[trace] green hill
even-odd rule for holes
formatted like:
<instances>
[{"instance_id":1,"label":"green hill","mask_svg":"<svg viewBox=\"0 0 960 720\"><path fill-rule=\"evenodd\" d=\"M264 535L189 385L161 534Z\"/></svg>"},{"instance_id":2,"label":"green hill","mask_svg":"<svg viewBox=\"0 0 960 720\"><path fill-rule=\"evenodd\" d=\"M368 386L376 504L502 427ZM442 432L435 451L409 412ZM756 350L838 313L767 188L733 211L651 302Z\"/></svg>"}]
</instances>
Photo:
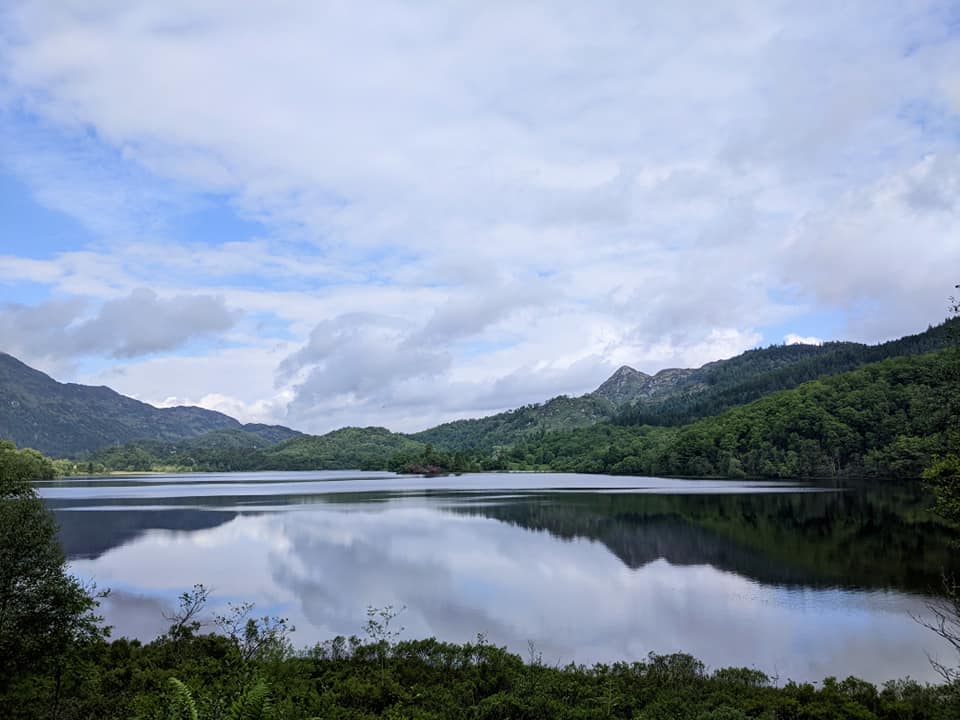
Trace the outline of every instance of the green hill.
<instances>
[{"instance_id":1,"label":"green hill","mask_svg":"<svg viewBox=\"0 0 960 720\"><path fill-rule=\"evenodd\" d=\"M776 391L793 388L807 381L852 370L867 364L891 358L921 354L949 347L960 335L960 318L954 318L920 333L877 345L869 345L847 342L830 342L820 346L804 345L773 346L749 351L730 359L709 363L689 373L681 382L675 384L672 392L636 397L636 401L620 410L614 422L625 425L682 425L752 401Z\"/></svg>"},{"instance_id":2,"label":"green hill","mask_svg":"<svg viewBox=\"0 0 960 720\"><path fill-rule=\"evenodd\" d=\"M58 382L7 354L0 353L0 438L10 439L19 446L35 448L48 455L59 457L78 457L102 448L142 439L173 441L196 437L215 430L245 430L263 438L286 439L300 433L280 426L244 425L222 413L195 407L158 408L122 395L108 388Z\"/></svg>"},{"instance_id":3,"label":"green hill","mask_svg":"<svg viewBox=\"0 0 960 720\"><path fill-rule=\"evenodd\" d=\"M200 471L226 471L242 469L245 464L249 465L258 452L277 444L273 439L279 434L270 426L248 426L244 428L254 427L259 433L245 429L233 428L214 430L194 438L172 441L146 439L101 449L85 457L80 467L92 465L112 470L135 471L147 471L158 468Z\"/></svg>"},{"instance_id":4,"label":"green hill","mask_svg":"<svg viewBox=\"0 0 960 720\"><path fill-rule=\"evenodd\" d=\"M292 439L274 446L259 454L250 469L314 470L331 469L385 469L387 459L398 453L417 451L425 447L420 443L381 427L345 427L321 436L304 436Z\"/></svg>"},{"instance_id":5,"label":"green hill","mask_svg":"<svg viewBox=\"0 0 960 720\"><path fill-rule=\"evenodd\" d=\"M528 405L517 409L477 419L460 420L443 424L408 436L421 443L431 444L445 450L456 451L480 449L489 450L512 445L526 438L548 432L586 427L614 416L615 404L604 398L587 395L575 398L560 396L541 404Z\"/></svg>"},{"instance_id":6,"label":"green hill","mask_svg":"<svg viewBox=\"0 0 960 720\"><path fill-rule=\"evenodd\" d=\"M945 350L927 354L884 360L840 375L827 376L681 427L628 426L606 423L564 433L555 433L517 445L505 455L512 467L545 467L560 471L601 472L656 475L755 477L860 477L865 476L917 478L934 457L945 453L956 440L960 391L957 350Z\"/></svg>"},{"instance_id":7,"label":"green hill","mask_svg":"<svg viewBox=\"0 0 960 720\"><path fill-rule=\"evenodd\" d=\"M752 401L776 391L792 388L810 380L847 371L883 359L923 353L947 347L960 331L960 319L953 319L915 335L872 346L849 342L834 342L821 345L778 345L751 350L729 359L712 362L696 369L674 368L662 370L651 375L624 365L594 391L579 397L560 396L541 404L535 404L481 418L453 421L410 435L415 440L449 452L504 449L547 433L588 427L609 420L621 425L682 425Z\"/></svg>"}]
</instances>

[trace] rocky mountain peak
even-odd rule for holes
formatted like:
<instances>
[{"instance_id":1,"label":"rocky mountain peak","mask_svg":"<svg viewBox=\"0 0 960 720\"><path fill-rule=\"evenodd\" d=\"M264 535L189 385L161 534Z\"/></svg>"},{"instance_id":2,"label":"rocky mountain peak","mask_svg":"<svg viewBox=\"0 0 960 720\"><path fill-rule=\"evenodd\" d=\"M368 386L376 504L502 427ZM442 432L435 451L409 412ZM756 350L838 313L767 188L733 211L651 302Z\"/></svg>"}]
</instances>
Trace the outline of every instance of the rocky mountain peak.
<instances>
[{"instance_id":1,"label":"rocky mountain peak","mask_svg":"<svg viewBox=\"0 0 960 720\"><path fill-rule=\"evenodd\" d=\"M618 406L633 400L651 377L652 376L625 365L620 367L617 371L594 391L592 395L604 398Z\"/></svg>"}]
</instances>

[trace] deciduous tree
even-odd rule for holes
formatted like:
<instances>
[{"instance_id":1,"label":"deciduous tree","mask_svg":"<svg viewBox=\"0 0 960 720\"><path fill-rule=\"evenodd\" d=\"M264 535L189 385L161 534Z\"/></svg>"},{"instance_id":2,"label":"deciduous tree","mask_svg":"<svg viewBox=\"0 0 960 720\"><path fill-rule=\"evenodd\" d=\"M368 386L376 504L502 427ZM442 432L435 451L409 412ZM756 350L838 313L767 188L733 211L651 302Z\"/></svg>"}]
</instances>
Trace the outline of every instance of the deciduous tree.
<instances>
[{"instance_id":1,"label":"deciduous tree","mask_svg":"<svg viewBox=\"0 0 960 720\"><path fill-rule=\"evenodd\" d=\"M26 676L51 686L49 717L56 717L62 679L72 650L102 636L104 632L95 613L97 598L75 578L68 573L65 559L57 538L57 526L51 512L46 509L31 484L32 480L53 477L53 466L49 460L33 450L18 450L12 443L0 441L0 701L9 690Z\"/></svg>"}]
</instances>

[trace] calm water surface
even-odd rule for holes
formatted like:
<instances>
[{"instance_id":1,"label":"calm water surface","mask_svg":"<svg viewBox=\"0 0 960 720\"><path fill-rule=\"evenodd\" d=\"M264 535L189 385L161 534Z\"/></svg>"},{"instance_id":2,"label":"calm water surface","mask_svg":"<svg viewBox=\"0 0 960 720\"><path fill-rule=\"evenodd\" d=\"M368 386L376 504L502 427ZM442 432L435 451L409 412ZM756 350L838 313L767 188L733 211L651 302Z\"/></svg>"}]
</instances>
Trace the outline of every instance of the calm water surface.
<instances>
[{"instance_id":1,"label":"calm water surface","mask_svg":"<svg viewBox=\"0 0 960 720\"><path fill-rule=\"evenodd\" d=\"M302 646L340 635L360 634L368 605L407 607L397 620L407 638L434 636L451 641L473 640L479 632L527 657L530 645L549 664L641 659L649 652L691 652L712 667L753 666L784 679L811 680L854 674L875 682L905 676L935 681L926 653L950 659L949 650L910 617L924 614L943 569L960 569L946 548L947 532L925 510L929 501L911 488L842 489L769 482L697 481L559 474L490 474L429 478L358 472L275 473L90 478L40 484L40 492L61 523L61 536L74 573L112 591L103 609L116 634L150 639L163 630L177 595L197 582L214 589L214 610L232 602L255 601L258 614L284 615L296 626L295 641Z\"/></svg>"}]
</instances>

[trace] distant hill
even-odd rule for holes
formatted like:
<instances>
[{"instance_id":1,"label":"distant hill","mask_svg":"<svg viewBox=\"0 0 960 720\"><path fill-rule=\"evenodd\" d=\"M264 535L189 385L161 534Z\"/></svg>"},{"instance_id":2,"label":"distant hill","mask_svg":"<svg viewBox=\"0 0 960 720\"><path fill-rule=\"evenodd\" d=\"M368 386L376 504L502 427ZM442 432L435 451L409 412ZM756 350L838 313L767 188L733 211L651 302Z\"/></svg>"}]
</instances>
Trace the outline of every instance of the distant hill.
<instances>
[{"instance_id":1,"label":"distant hill","mask_svg":"<svg viewBox=\"0 0 960 720\"><path fill-rule=\"evenodd\" d=\"M615 373L597 388L592 394L607 400L616 406L632 402L640 395L653 377L624 364Z\"/></svg>"},{"instance_id":2,"label":"distant hill","mask_svg":"<svg viewBox=\"0 0 960 720\"><path fill-rule=\"evenodd\" d=\"M273 426L267 426L266 437L246 429L238 428L217 429L192 438L177 440L142 439L119 445L111 445L84 456L80 466L82 470L84 462L96 468L130 471L146 471L159 468L175 470L222 471L245 469L251 462L249 458L277 444L272 438L278 436ZM257 427L248 424L243 428Z\"/></svg>"},{"instance_id":3,"label":"distant hill","mask_svg":"<svg viewBox=\"0 0 960 720\"><path fill-rule=\"evenodd\" d=\"M481 418L461 420L446 423L408 436L414 440L448 450L490 449L509 446L523 439L543 433L585 427L612 418L616 411L616 405L606 398L592 395L578 397L558 396L544 403L524 406L517 409Z\"/></svg>"},{"instance_id":4,"label":"distant hill","mask_svg":"<svg viewBox=\"0 0 960 720\"><path fill-rule=\"evenodd\" d=\"M795 387L807 381L847 371L879 360L928 352L947 347L960 330L960 319L953 319L915 335L873 346L849 342L833 342L820 345L777 345L747 351L733 358L712 362L695 369L677 368L665 369L651 375L624 365L592 392L578 397L560 396L544 402L480 418L450 422L409 435L413 439L449 451L490 450L507 447L545 433L578 429L609 420L622 425L678 425L715 414L774 392Z\"/></svg>"},{"instance_id":5,"label":"distant hill","mask_svg":"<svg viewBox=\"0 0 960 720\"><path fill-rule=\"evenodd\" d=\"M796 387L809 381L845 372L886 359L923 354L948 347L960 338L960 318L954 318L920 333L876 345L870 345L848 342L832 342L821 345L783 345L751 350L729 359L709 363L693 371L680 371L687 374L667 392L638 394L630 404L622 406L614 421L623 425L682 425L753 401L771 393Z\"/></svg>"},{"instance_id":6,"label":"distant hill","mask_svg":"<svg viewBox=\"0 0 960 720\"><path fill-rule=\"evenodd\" d=\"M254 424L246 426L225 414L197 407L158 408L120 394L109 388L59 382L5 353L0 353L0 438L12 440L21 447L32 447L54 457L79 457L99 449L136 440L176 441L196 437L217 430L241 430L273 443L301 434L286 427Z\"/></svg>"},{"instance_id":7,"label":"distant hill","mask_svg":"<svg viewBox=\"0 0 960 720\"><path fill-rule=\"evenodd\" d=\"M392 432L382 427L345 427L320 436L301 436L271 447L259 454L255 464L248 469L318 470L325 469L383 469L387 459L398 453L413 451L423 448L422 444L404 435Z\"/></svg>"},{"instance_id":8,"label":"distant hill","mask_svg":"<svg viewBox=\"0 0 960 720\"><path fill-rule=\"evenodd\" d=\"M678 427L625 426L607 423L528 440L511 448L504 456L509 468L548 468L559 471L647 475L794 478L858 477L916 479L931 462L951 448L951 429L956 427L960 389L960 353L947 349L930 353L885 359L844 373L825 376Z\"/></svg>"},{"instance_id":9,"label":"distant hill","mask_svg":"<svg viewBox=\"0 0 960 720\"><path fill-rule=\"evenodd\" d=\"M194 438L173 442L142 440L120 446L102 449L87 458L94 466L112 470L143 471L160 468L176 470L217 471L364 469L383 469L388 458L401 453L421 452L426 446L405 436L380 427L345 427L320 436L299 435L276 444L250 432L236 429L216 430Z\"/></svg>"},{"instance_id":10,"label":"distant hill","mask_svg":"<svg viewBox=\"0 0 960 720\"><path fill-rule=\"evenodd\" d=\"M732 358L708 363L699 368L672 368L662 370L651 376L627 366L622 367L591 394L608 398L619 408L632 405L644 405L657 406L679 396L697 395L710 390L719 384L727 385L734 381L766 374L824 354L829 354L837 347L866 347L851 343L831 343L823 345L777 345L747 351Z\"/></svg>"}]
</instances>

